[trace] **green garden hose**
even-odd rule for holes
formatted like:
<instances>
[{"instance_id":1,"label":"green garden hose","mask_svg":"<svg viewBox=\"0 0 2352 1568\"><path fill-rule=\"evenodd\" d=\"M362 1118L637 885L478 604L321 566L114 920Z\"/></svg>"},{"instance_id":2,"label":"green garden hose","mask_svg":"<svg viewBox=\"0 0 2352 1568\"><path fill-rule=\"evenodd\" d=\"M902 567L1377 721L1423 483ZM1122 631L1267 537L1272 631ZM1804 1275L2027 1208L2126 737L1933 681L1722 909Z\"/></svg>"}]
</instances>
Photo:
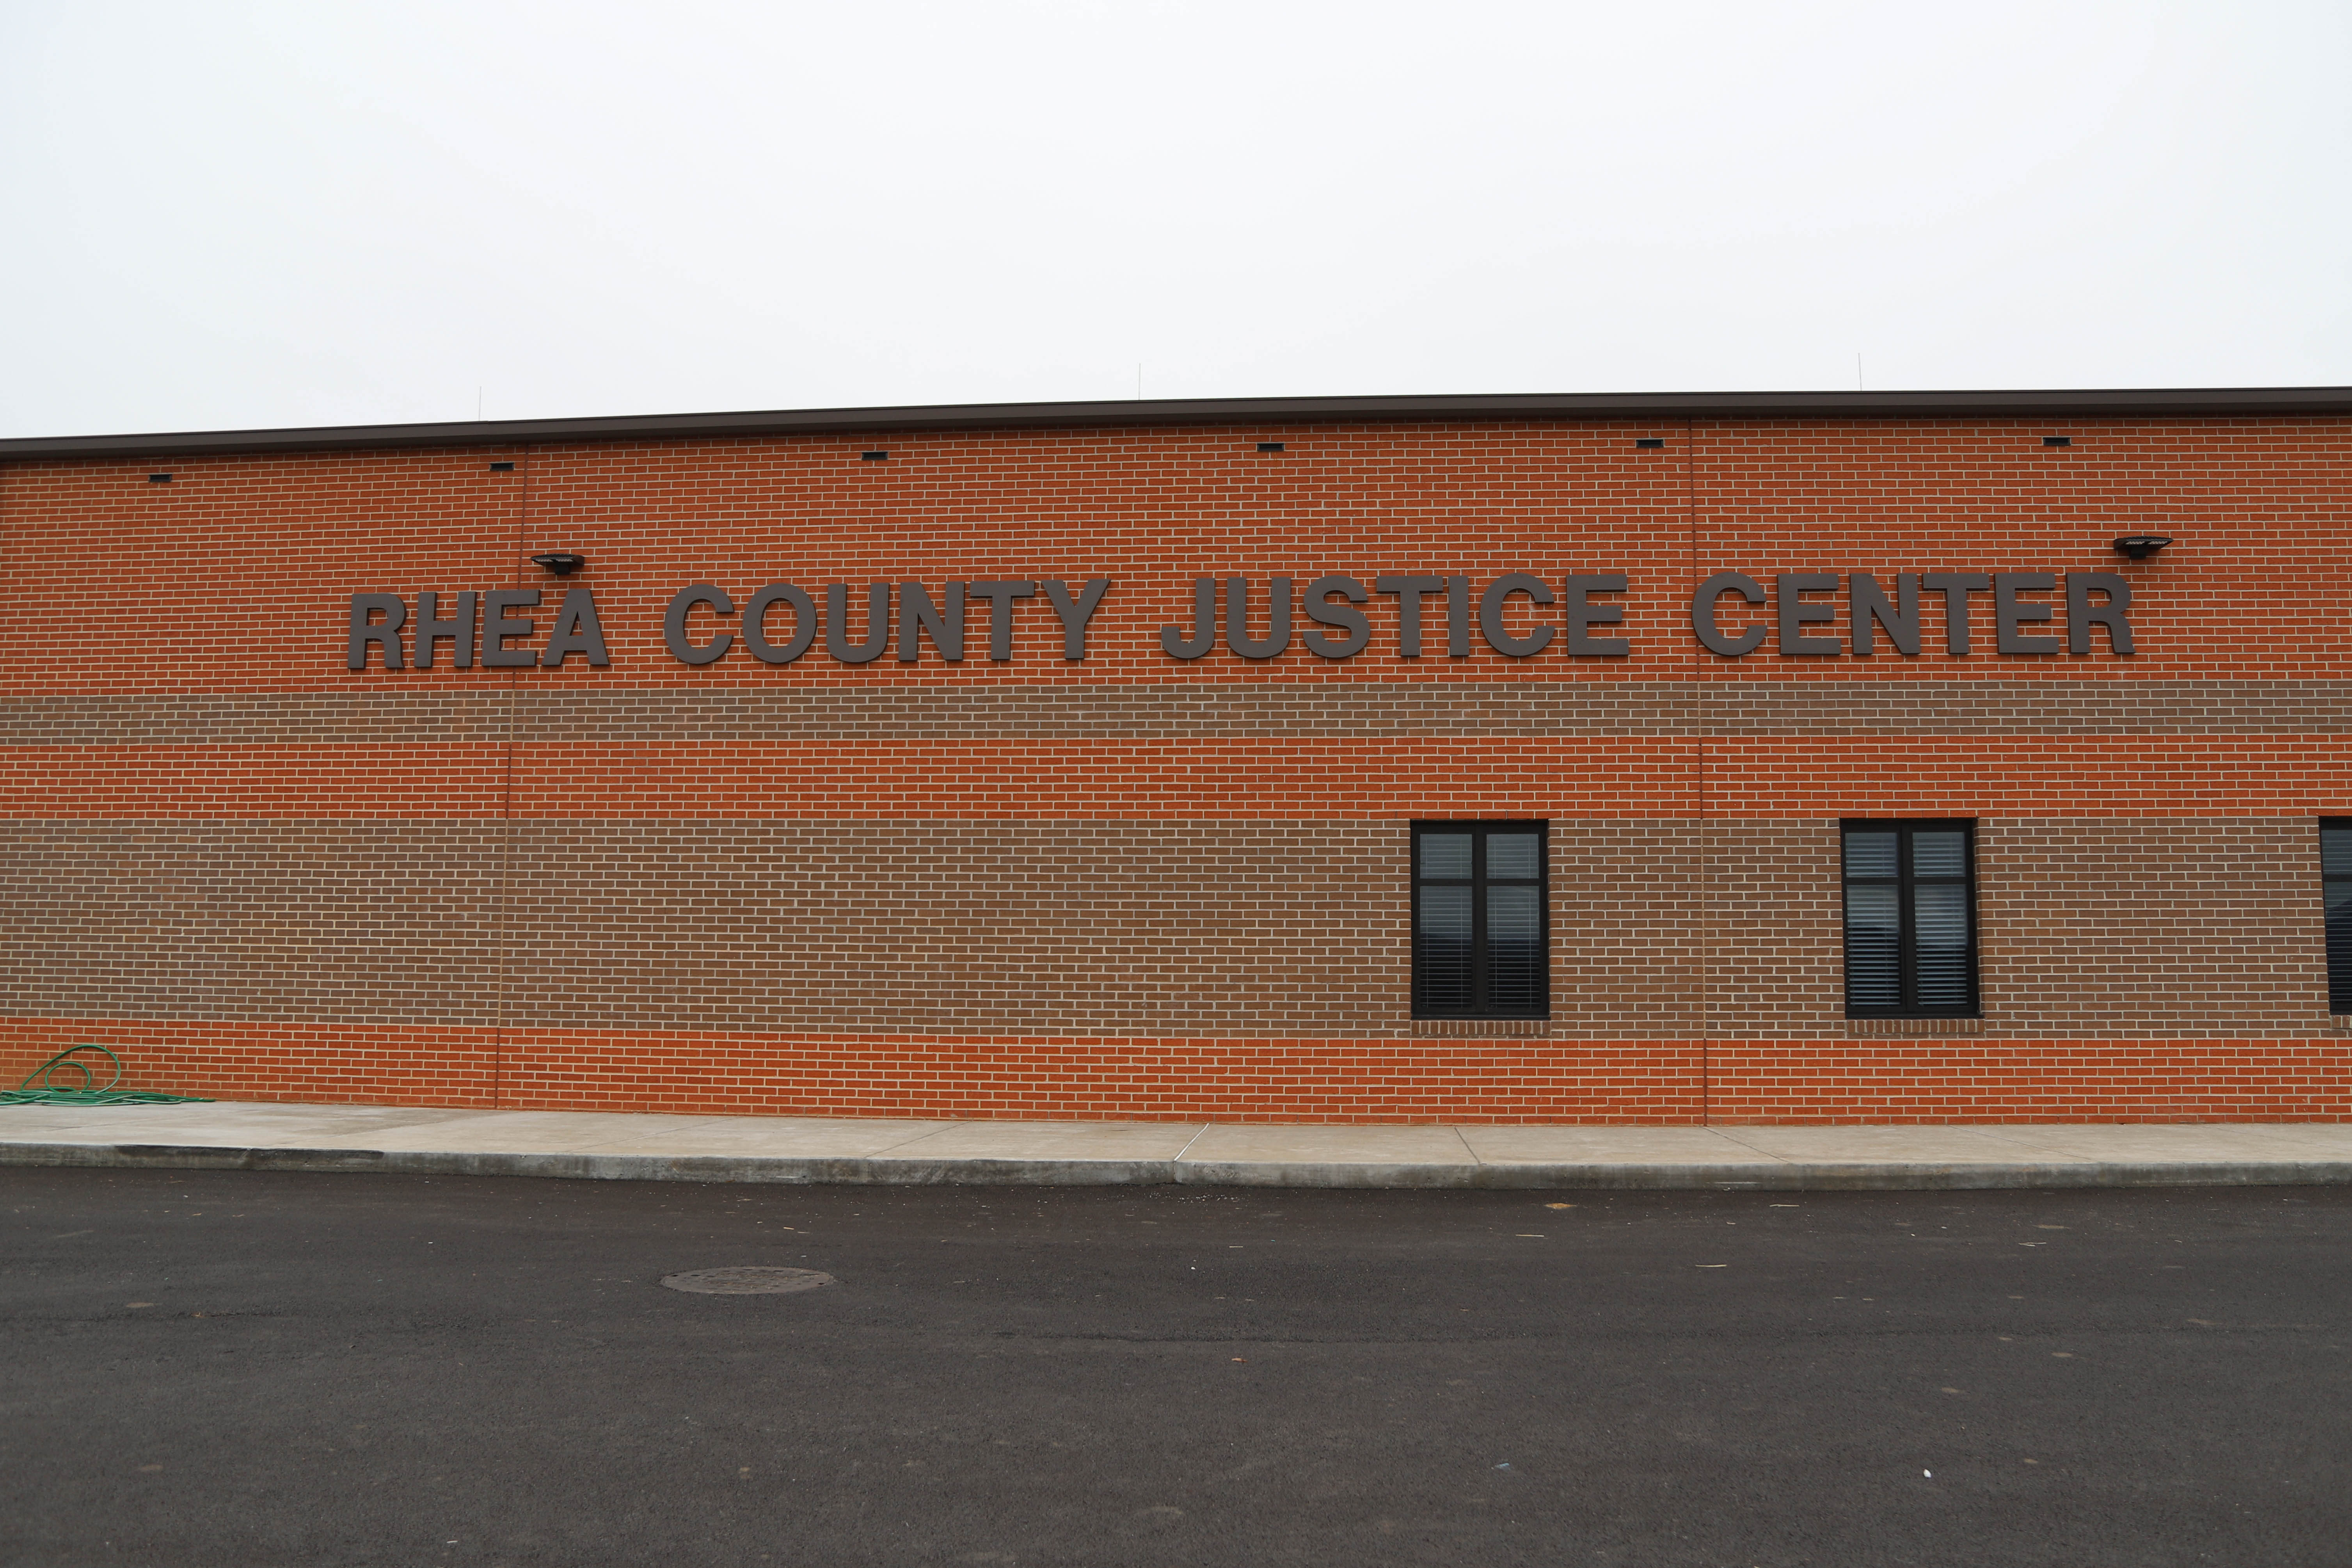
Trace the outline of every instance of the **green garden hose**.
<instances>
[{"instance_id":1,"label":"green garden hose","mask_svg":"<svg viewBox=\"0 0 2352 1568\"><path fill-rule=\"evenodd\" d=\"M123 1070L120 1058L107 1047L89 1044L68 1048L37 1066L14 1090L0 1091L0 1105L33 1104L93 1106L180 1103L203 1100L206 1098L156 1092L116 1089ZM78 1053L95 1051L113 1064L113 1076L104 1088L95 1087L95 1077L86 1061L76 1059ZM61 1067L70 1067L81 1074L84 1083L78 1089L54 1088L52 1075Z\"/></svg>"}]
</instances>

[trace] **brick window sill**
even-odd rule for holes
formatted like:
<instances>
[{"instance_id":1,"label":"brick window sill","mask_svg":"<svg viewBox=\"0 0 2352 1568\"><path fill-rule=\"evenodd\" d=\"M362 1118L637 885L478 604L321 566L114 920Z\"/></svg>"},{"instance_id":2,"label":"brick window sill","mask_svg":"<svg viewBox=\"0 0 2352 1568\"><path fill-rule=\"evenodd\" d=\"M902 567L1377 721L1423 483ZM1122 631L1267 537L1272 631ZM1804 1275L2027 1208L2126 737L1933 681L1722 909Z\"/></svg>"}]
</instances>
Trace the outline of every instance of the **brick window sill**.
<instances>
[{"instance_id":1,"label":"brick window sill","mask_svg":"<svg viewBox=\"0 0 2352 1568\"><path fill-rule=\"evenodd\" d=\"M1942 1017L1888 1018L1850 1018L1845 1021L1845 1032L1850 1036L1904 1036L1983 1035L1985 1022L1980 1018Z\"/></svg>"},{"instance_id":2,"label":"brick window sill","mask_svg":"<svg viewBox=\"0 0 2352 1568\"><path fill-rule=\"evenodd\" d=\"M1412 1021L1412 1033L1414 1037L1541 1037L1549 1036L1551 1024L1549 1019L1417 1019Z\"/></svg>"}]
</instances>

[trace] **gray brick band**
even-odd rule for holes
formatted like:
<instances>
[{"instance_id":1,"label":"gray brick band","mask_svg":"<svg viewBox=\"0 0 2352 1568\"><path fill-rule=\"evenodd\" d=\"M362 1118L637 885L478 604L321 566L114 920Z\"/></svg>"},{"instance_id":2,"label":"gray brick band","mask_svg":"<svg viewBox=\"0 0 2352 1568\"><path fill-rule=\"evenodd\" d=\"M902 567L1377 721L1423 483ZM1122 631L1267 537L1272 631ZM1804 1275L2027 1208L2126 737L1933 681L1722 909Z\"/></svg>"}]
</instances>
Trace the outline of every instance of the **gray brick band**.
<instances>
[{"instance_id":1,"label":"gray brick band","mask_svg":"<svg viewBox=\"0 0 2352 1568\"><path fill-rule=\"evenodd\" d=\"M1620 680L1278 680L1160 682L1105 686L961 683L918 687L793 682L740 689L543 690L480 685L432 689L432 676L381 678L347 691L218 696L51 696L0 701L0 743L21 746L505 742L511 729L524 741L575 743L853 739L1379 737L1409 735L1618 736L2333 734L2352 731L2352 682L2018 679Z\"/></svg>"},{"instance_id":2,"label":"gray brick band","mask_svg":"<svg viewBox=\"0 0 2352 1568\"><path fill-rule=\"evenodd\" d=\"M1394 1038L1406 1049L1445 1049L1445 1039L1414 1039L1410 1016L1405 823L224 823L1 824L0 1012L9 1016L770 1032ZM2137 822L1987 819L1979 836L1987 1036L2110 1038L2307 1037L2329 1032L2314 826L2292 819ZM1835 823L1554 823L1553 1036L1603 1039L1843 1038ZM1922 1038L1921 1051L1967 1051L1969 1039Z\"/></svg>"}]
</instances>

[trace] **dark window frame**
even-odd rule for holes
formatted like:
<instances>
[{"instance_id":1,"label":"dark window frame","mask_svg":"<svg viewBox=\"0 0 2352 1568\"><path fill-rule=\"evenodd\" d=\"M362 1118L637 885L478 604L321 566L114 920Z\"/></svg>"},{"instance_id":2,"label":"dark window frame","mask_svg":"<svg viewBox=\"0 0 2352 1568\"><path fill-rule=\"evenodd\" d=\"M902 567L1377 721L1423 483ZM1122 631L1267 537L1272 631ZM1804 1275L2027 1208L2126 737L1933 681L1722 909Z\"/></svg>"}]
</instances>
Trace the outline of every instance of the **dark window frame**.
<instances>
[{"instance_id":1,"label":"dark window frame","mask_svg":"<svg viewBox=\"0 0 2352 1568\"><path fill-rule=\"evenodd\" d=\"M1980 942L1975 820L1952 818L1847 818L1840 823L1841 984L1845 1017L1853 1018L1981 1017ZM1917 955L1915 890L1919 885L1948 886L1957 881L1967 889L1967 1002L1962 1005L1926 1006L1917 1004ZM1893 1006L1858 1006L1852 1001L1850 889L1858 883L1885 887L1891 881L1898 892L1898 1004ZM1965 874L1960 878L1917 878L1913 872L1912 838L1916 832L1957 832L1964 835ZM1885 833L1897 833L1897 875L1892 879L1853 876L1847 868L1846 838L1856 832Z\"/></svg>"},{"instance_id":2,"label":"dark window frame","mask_svg":"<svg viewBox=\"0 0 2352 1568\"><path fill-rule=\"evenodd\" d=\"M2322 899L2322 935L2327 975L2328 1008L2332 1016L2352 1015L2352 917L2343 923L2346 928L2339 933L2328 918L2328 894L2333 887L2352 887L2352 845L2345 855L2346 872L2330 876L2327 868L2326 834L2335 833L2352 835L2352 817L2322 817L2318 819Z\"/></svg>"},{"instance_id":3,"label":"dark window frame","mask_svg":"<svg viewBox=\"0 0 2352 1568\"><path fill-rule=\"evenodd\" d=\"M1417 820L1412 823L1409 873L1412 892L1408 946L1412 958L1412 1016L1418 1020L1511 1019L1543 1020L1551 1017L1549 875L1551 871L1548 819ZM1531 883L1538 890L1541 962L1538 1005L1531 1011L1498 1011L1487 1005L1489 984L1486 933L1487 913L1486 888L1497 880L1501 886L1530 886L1528 879L1489 879L1486 875L1486 838L1494 833L1533 834L1537 839L1538 870ZM1423 885L1466 886L1472 889L1472 1007L1466 1011L1437 1011L1426 1005L1420 956ZM1474 836L1472 876L1468 879L1423 878L1421 841L1425 835L1466 834Z\"/></svg>"}]
</instances>

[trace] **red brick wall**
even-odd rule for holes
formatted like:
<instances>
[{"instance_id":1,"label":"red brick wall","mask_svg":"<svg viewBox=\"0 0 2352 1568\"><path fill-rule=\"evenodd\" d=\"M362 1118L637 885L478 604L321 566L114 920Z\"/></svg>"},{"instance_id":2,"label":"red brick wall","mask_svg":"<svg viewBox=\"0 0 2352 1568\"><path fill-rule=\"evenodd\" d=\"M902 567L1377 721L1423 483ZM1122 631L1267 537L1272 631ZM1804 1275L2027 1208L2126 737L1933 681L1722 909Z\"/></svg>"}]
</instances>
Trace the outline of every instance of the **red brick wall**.
<instances>
[{"instance_id":1,"label":"red brick wall","mask_svg":"<svg viewBox=\"0 0 2352 1568\"><path fill-rule=\"evenodd\" d=\"M2313 817L2352 812L2344 602L2352 420L1378 425L822 437L0 467L0 819L11 926L0 938L0 1072L87 1037L125 1046L142 1083L245 1098L846 1114L1608 1121L2256 1118L2352 1116L2352 1067L2326 1014ZM2137 656L2000 658L1984 595L1970 658L1945 657L1940 597L1924 594L1922 657L1717 658L1687 629L1692 584L1723 571L2119 571L2134 583ZM1289 575L1626 572L1625 659L1446 658L1436 602L1424 658L1395 658L1393 599L1369 602L1372 644L1354 659L1169 659L1159 628L1189 622L1193 577ZM1419 816L1544 816L1554 823L1554 1022L1544 1038L1430 1038L1408 1016L1403 825ZM1975 1035L1850 1038L1839 999L1835 820L1850 814L1979 819L1986 1016ZM866 582L1112 577L1078 666L1043 596L1020 605L1013 662L988 659L985 603L974 603L964 663L799 661L682 666L662 650L661 610L680 585L847 583L861 619ZM345 670L350 595L552 585L528 555L579 551L613 649L609 668ZM2178 537L2156 561L2120 564L2106 541L2129 531Z\"/></svg>"}]
</instances>

